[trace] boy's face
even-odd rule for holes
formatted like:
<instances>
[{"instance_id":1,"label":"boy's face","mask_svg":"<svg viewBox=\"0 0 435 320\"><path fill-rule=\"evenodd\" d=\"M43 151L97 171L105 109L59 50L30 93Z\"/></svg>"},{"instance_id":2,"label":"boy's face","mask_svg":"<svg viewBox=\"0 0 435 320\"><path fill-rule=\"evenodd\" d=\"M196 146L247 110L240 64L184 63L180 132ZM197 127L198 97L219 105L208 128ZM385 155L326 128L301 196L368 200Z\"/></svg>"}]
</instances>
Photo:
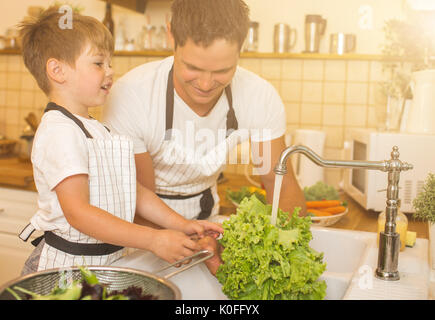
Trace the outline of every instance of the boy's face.
<instances>
[{"instance_id":1,"label":"boy's face","mask_svg":"<svg viewBox=\"0 0 435 320\"><path fill-rule=\"evenodd\" d=\"M206 47L196 44L189 38L183 46L177 46L174 56L174 85L178 93L188 104L193 103L197 105L208 105L211 103L215 103L222 93L223 89L230 83L236 70L239 56L239 48L237 44L223 39L217 39L212 44Z\"/></svg>"},{"instance_id":2,"label":"boy's face","mask_svg":"<svg viewBox=\"0 0 435 320\"><path fill-rule=\"evenodd\" d=\"M105 101L113 82L113 71L111 65L111 57L108 53L92 50L92 47L88 44L76 61L75 68L70 68L68 74L68 85L71 94L70 98L75 100L78 103L88 108L90 107L101 106Z\"/></svg>"}]
</instances>

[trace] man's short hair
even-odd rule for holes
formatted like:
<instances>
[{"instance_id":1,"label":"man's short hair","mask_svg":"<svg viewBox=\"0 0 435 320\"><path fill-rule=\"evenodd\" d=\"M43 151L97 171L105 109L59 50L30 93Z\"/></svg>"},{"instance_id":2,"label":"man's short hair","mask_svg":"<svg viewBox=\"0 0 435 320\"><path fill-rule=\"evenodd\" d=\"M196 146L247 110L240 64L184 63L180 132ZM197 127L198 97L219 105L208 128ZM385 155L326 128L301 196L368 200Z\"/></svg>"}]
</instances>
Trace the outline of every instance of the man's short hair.
<instances>
[{"instance_id":1,"label":"man's short hair","mask_svg":"<svg viewBox=\"0 0 435 320\"><path fill-rule=\"evenodd\" d=\"M81 15L71 9L72 17L70 24L71 28L61 28L61 25L65 18L65 13L59 12L59 6L52 6L46 10L37 18L30 17L21 22L19 26L23 59L26 66L36 80L39 86L44 93L49 94L50 90L50 84L46 72L46 64L49 58L54 58L67 63L74 68L77 59L82 53L89 44L93 50L107 52L113 56L114 46L113 39L111 33L103 24L93 17Z\"/></svg>"},{"instance_id":2,"label":"man's short hair","mask_svg":"<svg viewBox=\"0 0 435 320\"><path fill-rule=\"evenodd\" d=\"M241 0L174 0L171 7L172 14L171 29L175 43L175 47L185 45L187 39L191 39L195 44L206 47L213 43L216 39L224 39L231 42L236 42L241 50L241 48L246 37L250 23L249 16L249 9L245 2Z\"/></svg>"}]
</instances>

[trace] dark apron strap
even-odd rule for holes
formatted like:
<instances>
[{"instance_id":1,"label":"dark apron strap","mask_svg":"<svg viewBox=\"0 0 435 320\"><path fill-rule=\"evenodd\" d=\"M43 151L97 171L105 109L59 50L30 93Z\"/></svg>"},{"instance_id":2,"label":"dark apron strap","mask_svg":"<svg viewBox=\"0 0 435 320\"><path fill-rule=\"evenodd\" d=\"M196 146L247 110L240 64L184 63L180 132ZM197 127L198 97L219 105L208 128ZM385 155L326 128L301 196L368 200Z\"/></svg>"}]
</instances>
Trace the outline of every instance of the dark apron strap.
<instances>
[{"instance_id":1,"label":"dark apron strap","mask_svg":"<svg viewBox=\"0 0 435 320\"><path fill-rule=\"evenodd\" d=\"M80 120L69 111L63 107L56 104L57 103L49 102L46 107L44 111L44 112L53 111L51 110L59 111L72 120L77 124L84 133L86 137L91 139L93 138L91 134L88 131L83 124L81 120ZM105 126L105 127L110 133L110 130Z\"/></svg>"},{"instance_id":2,"label":"dark apron strap","mask_svg":"<svg viewBox=\"0 0 435 320\"><path fill-rule=\"evenodd\" d=\"M44 232L45 243L59 250L72 255L97 256L112 254L124 248L123 247L105 243L94 243L96 244L88 243L77 243L68 241L63 238L58 236L52 232Z\"/></svg>"},{"instance_id":3,"label":"dark apron strap","mask_svg":"<svg viewBox=\"0 0 435 320\"><path fill-rule=\"evenodd\" d=\"M173 73L173 65L168 75L167 87L166 96L166 120L165 141L170 140L172 135L171 132L173 128L174 101L174 96ZM238 129L238 123L233 106L232 91L229 84L225 89L225 93L228 101L229 109L227 114L227 118L226 123L227 129L226 138L234 131Z\"/></svg>"},{"instance_id":4,"label":"dark apron strap","mask_svg":"<svg viewBox=\"0 0 435 320\"><path fill-rule=\"evenodd\" d=\"M54 110L59 111L72 120L77 124L84 133L85 134L87 138L93 138L92 136L87 130L84 126L82 122L69 111L63 107L56 104L52 102L49 102L46 107L44 111L45 112L51 111Z\"/></svg>"},{"instance_id":5,"label":"dark apron strap","mask_svg":"<svg viewBox=\"0 0 435 320\"><path fill-rule=\"evenodd\" d=\"M199 214L197 219L202 220L204 220L208 218L211 214L211 212L214 206L214 200L210 187L202 192L190 195L168 195L156 194L161 198L165 199L178 200L182 200L192 198L198 196L202 194L202 196L200 200L200 205L201 211Z\"/></svg>"}]
</instances>

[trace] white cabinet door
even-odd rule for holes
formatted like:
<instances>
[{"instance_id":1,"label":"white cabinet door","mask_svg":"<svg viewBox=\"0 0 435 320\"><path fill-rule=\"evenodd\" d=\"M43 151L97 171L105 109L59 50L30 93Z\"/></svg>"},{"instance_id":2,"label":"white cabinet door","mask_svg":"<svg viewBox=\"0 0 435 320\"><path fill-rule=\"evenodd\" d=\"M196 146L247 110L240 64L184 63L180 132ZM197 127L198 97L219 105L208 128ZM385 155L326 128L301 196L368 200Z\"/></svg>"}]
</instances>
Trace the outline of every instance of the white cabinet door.
<instances>
[{"instance_id":1,"label":"white cabinet door","mask_svg":"<svg viewBox=\"0 0 435 320\"><path fill-rule=\"evenodd\" d=\"M34 248L30 241L24 242L17 237L17 235L2 233L0 233L0 285L13 279L20 276L24 263Z\"/></svg>"}]
</instances>

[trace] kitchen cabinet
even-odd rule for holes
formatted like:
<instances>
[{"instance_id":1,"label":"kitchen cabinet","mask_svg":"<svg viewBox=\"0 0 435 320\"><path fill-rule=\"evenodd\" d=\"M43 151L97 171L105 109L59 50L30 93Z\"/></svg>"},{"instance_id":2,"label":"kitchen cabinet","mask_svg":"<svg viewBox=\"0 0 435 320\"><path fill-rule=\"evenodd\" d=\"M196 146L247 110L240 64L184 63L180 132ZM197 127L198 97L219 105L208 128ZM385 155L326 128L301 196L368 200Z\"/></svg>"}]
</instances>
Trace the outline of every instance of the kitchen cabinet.
<instances>
[{"instance_id":1,"label":"kitchen cabinet","mask_svg":"<svg viewBox=\"0 0 435 320\"><path fill-rule=\"evenodd\" d=\"M25 242L18 238L18 233L28 224L30 219L36 211L37 207L37 192L5 188L0 188L0 279L0 285L19 276L23 267L24 263L34 248L30 241L39 235L36 231L29 240Z\"/></svg>"}]
</instances>

